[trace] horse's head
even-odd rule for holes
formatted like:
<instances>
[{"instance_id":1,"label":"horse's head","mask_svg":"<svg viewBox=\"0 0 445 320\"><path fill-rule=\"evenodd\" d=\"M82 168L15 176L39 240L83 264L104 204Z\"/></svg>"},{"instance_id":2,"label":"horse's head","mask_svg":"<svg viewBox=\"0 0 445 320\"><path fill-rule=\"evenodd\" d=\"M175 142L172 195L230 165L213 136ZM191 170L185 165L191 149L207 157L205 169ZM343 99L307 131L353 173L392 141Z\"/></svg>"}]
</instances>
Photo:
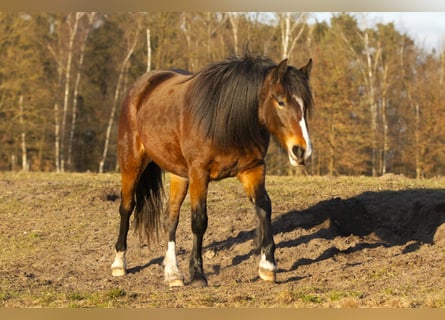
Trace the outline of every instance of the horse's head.
<instances>
[{"instance_id":1,"label":"horse's head","mask_svg":"<svg viewBox=\"0 0 445 320\"><path fill-rule=\"evenodd\" d=\"M291 165L296 166L304 165L306 160L311 156L312 148L306 118L307 114L313 103L311 91L309 85L309 76L313 60L309 60L306 66L299 69L287 65L287 59L281 62L278 66L272 68L266 77L260 95L260 101L259 116L261 121L287 152Z\"/></svg>"}]
</instances>

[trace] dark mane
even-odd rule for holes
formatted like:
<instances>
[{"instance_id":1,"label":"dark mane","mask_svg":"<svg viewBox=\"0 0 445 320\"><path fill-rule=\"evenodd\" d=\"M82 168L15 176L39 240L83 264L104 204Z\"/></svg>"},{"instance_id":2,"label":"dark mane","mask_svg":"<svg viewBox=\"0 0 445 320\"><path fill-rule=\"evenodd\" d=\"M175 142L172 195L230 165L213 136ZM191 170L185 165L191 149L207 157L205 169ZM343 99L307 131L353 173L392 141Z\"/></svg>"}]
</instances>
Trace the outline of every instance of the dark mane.
<instances>
[{"instance_id":1,"label":"dark mane","mask_svg":"<svg viewBox=\"0 0 445 320\"><path fill-rule=\"evenodd\" d=\"M270 68L275 66L272 60L262 57L245 56L241 58L231 58L224 61L207 66L191 78L192 86L188 100L192 117L196 120L202 131L214 142L216 147L223 151L232 148L236 148L242 151L247 150L255 144L260 142L262 130L258 120L258 93Z\"/></svg>"}]
</instances>

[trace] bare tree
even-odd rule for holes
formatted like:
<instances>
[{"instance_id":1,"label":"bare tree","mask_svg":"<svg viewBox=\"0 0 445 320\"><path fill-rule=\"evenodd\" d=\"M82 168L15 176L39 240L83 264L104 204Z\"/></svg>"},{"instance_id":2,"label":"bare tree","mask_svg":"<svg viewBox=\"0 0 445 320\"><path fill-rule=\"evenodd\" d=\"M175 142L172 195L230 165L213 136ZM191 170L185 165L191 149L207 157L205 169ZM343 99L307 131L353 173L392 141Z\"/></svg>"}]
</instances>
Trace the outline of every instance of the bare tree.
<instances>
[{"instance_id":1,"label":"bare tree","mask_svg":"<svg viewBox=\"0 0 445 320\"><path fill-rule=\"evenodd\" d=\"M151 37L150 30L148 27L146 30L147 48L147 65L146 72L149 72L151 69Z\"/></svg>"},{"instance_id":2,"label":"bare tree","mask_svg":"<svg viewBox=\"0 0 445 320\"><path fill-rule=\"evenodd\" d=\"M403 75L402 78L406 87L406 92L408 100L410 107L410 109L414 110L415 119L414 122L414 153L415 165L416 177L418 180L421 176L422 166L421 155L421 151L419 147L420 143L420 106L418 102L414 97L413 92L413 84L411 80L405 73L407 54L405 51L405 41L402 41L400 52L400 61L401 71Z\"/></svg>"},{"instance_id":3,"label":"bare tree","mask_svg":"<svg viewBox=\"0 0 445 320\"><path fill-rule=\"evenodd\" d=\"M229 19L231 26L232 33L234 45L234 51L235 55L239 55L238 34L239 23L240 17L240 13L234 12L228 12L227 15Z\"/></svg>"},{"instance_id":4,"label":"bare tree","mask_svg":"<svg viewBox=\"0 0 445 320\"><path fill-rule=\"evenodd\" d=\"M80 40L80 47L79 58L77 66L76 78L74 86L73 95L71 122L71 126L70 130L68 148L67 164L68 168L72 168L72 151L75 131L76 129L77 112L78 102L79 88L85 51L87 40L93 24L95 18L96 12L92 12L86 14L88 21Z\"/></svg>"},{"instance_id":5,"label":"bare tree","mask_svg":"<svg viewBox=\"0 0 445 320\"><path fill-rule=\"evenodd\" d=\"M63 110L62 121L60 129L61 130L60 157L60 169L63 173L65 170L65 140L66 126L68 111L69 95L70 97L71 75L72 62L74 51L74 41L76 37L78 30L79 22L85 13L81 12L76 12L75 14L69 13L66 20L67 24L68 24L69 38L66 61L65 68L65 84L64 89Z\"/></svg>"},{"instance_id":6,"label":"bare tree","mask_svg":"<svg viewBox=\"0 0 445 320\"><path fill-rule=\"evenodd\" d=\"M384 64L382 70L382 74L383 72L381 87L382 85L381 102L382 100L381 111L383 131L383 147L381 161L382 161L381 168L381 172L383 176L387 171L387 154L389 150L388 124L387 113L387 107L389 83L389 71L388 73L389 68L388 64Z\"/></svg>"},{"instance_id":7,"label":"bare tree","mask_svg":"<svg viewBox=\"0 0 445 320\"><path fill-rule=\"evenodd\" d=\"M120 66L119 73L114 95L113 104L111 110L107 127L105 139L102 156L99 165L99 173L103 173L104 169L105 162L107 157L110 140L111 132L114 121L116 111L120 96L121 89L125 73L127 69L129 61L136 47L141 27L140 19L136 19L137 26L133 26L134 30L128 30L127 37L127 49L126 54Z\"/></svg>"},{"instance_id":8,"label":"bare tree","mask_svg":"<svg viewBox=\"0 0 445 320\"><path fill-rule=\"evenodd\" d=\"M52 44L48 44L47 48L51 55L54 59L56 63L57 77L54 104L53 111L54 109L54 160L56 172L61 172L60 163L60 138L61 134L60 127L60 118L59 93L62 86L62 76L63 72L62 59L60 54ZM50 23L51 29L56 27L58 25L58 21L51 21Z\"/></svg>"},{"instance_id":9,"label":"bare tree","mask_svg":"<svg viewBox=\"0 0 445 320\"><path fill-rule=\"evenodd\" d=\"M55 152L56 172L63 172L65 169L65 145L66 125L68 116L69 100L71 88L71 74L72 62L75 48L74 44L78 30L79 22L85 13L77 12L75 13L68 13L65 17L63 15L51 22L51 28L56 29L57 36L53 43L50 43L46 46L56 62L57 66L58 80L57 91L61 90L63 84L62 115L60 120L59 98L57 92L56 100L54 106L55 134ZM67 26L67 36L65 35L63 26ZM68 39L68 44L64 43L64 39Z\"/></svg>"},{"instance_id":10,"label":"bare tree","mask_svg":"<svg viewBox=\"0 0 445 320\"><path fill-rule=\"evenodd\" d=\"M19 114L21 129L21 141L22 161L22 171L28 171L29 169L27 155L26 136L26 132L24 118L23 97L23 95L20 95L18 105L19 103Z\"/></svg>"},{"instance_id":11,"label":"bare tree","mask_svg":"<svg viewBox=\"0 0 445 320\"><path fill-rule=\"evenodd\" d=\"M281 41L281 58L285 59L290 57L298 39L302 36L304 29L306 24L307 16L305 12L299 13L286 12L282 13L276 13L280 29Z\"/></svg>"},{"instance_id":12,"label":"bare tree","mask_svg":"<svg viewBox=\"0 0 445 320\"><path fill-rule=\"evenodd\" d=\"M192 47L192 37L190 27L190 25L188 21L188 17L189 13L183 12L181 15L181 21L180 28L185 38L187 47L186 49L189 53L187 56L187 68L190 70L195 70L196 66L195 62L191 53Z\"/></svg>"},{"instance_id":13,"label":"bare tree","mask_svg":"<svg viewBox=\"0 0 445 320\"><path fill-rule=\"evenodd\" d=\"M376 89L376 69L379 63L381 52L381 48L371 46L370 44L368 31L365 31L364 34L360 33L357 34L361 42L363 48L363 52L357 52L355 48L353 48L349 40L343 32L341 35L348 50L354 57L359 67L365 86L368 98L368 101L371 113L371 150L372 175L377 176L377 112Z\"/></svg>"},{"instance_id":14,"label":"bare tree","mask_svg":"<svg viewBox=\"0 0 445 320\"><path fill-rule=\"evenodd\" d=\"M188 55L187 68L194 71L196 70L209 62L221 59L226 56L224 38L226 23L229 15L212 12L203 12L198 14L188 13L182 13L180 19L180 28L185 38Z\"/></svg>"}]
</instances>

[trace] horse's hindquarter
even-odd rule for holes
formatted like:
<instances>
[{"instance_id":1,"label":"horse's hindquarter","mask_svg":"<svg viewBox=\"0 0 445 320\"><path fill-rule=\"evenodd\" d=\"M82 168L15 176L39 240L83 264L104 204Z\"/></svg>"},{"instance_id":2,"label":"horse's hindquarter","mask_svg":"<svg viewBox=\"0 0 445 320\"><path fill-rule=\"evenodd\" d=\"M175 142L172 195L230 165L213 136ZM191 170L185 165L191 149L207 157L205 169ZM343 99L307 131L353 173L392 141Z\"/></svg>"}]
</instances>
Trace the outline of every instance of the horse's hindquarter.
<instances>
[{"instance_id":1,"label":"horse's hindquarter","mask_svg":"<svg viewBox=\"0 0 445 320\"><path fill-rule=\"evenodd\" d=\"M182 105L187 84L182 82L188 77L186 76L171 72L161 72L158 71L150 73L146 78L142 78L143 84L139 85L138 107L137 116L137 130L147 155L152 160L165 170L180 176L187 176L187 166L181 151L180 141L181 129Z\"/></svg>"}]
</instances>

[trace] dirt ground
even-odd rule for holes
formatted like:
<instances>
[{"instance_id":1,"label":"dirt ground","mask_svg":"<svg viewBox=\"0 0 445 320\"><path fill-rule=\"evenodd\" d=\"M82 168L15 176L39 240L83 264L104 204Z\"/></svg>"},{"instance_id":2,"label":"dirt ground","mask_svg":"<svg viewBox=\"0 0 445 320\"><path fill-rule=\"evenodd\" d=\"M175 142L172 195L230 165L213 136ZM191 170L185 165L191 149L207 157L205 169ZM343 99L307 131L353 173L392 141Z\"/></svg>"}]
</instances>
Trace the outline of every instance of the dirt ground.
<instances>
[{"instance_id":1,"label":"dirt ground","mask_svg":"<svg viewBox=\"0 0 445 320\"><path fill-rule=\"evenodd\" d=\"M137 234L129 233L128 274L124 277L112 277L110 267L114 257L114 245L117 237L120 179L118 174L24 174L0 173L0 306L5 307L336 307L445 307L445 178L414 180L390 174L380 178L352 177L268 177L267 186L273 205L273 221L278 269L276 284L263 282L257 276L258 258L252 245L256 223L254 212L238 182L232 178L211 184L208 202L209 225L204 242L204 264L209 284L207 288L186 287L171 289L164 283L162 262L167 243L163 240L149 248L141 243ZM178 232L178 263L188 280L188 262L191 246L189 204L187 199L183 207Z\"/></svg>"}]
</instances>

